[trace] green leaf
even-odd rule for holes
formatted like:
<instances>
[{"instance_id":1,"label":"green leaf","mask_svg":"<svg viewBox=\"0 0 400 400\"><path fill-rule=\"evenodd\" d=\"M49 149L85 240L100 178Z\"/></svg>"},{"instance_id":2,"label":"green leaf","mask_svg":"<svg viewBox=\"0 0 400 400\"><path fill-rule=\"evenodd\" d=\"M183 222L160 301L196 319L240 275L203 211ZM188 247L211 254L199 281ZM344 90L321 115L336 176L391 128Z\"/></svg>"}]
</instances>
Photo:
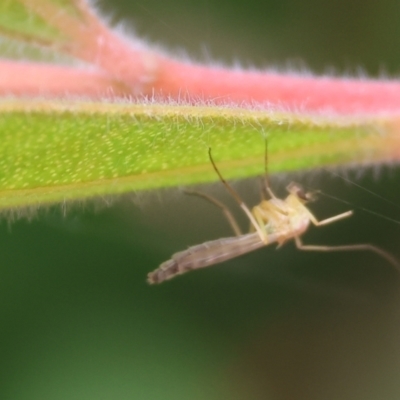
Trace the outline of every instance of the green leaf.
<instances>
[{"instance_id":1,"label":"green leaf","mask_svg":"<svg viewBox=\"0 0 400 400\"><path fill-rule=\"evenodd\" d=\"M0 33L7 37L17 38L22 41L54 44L65 38L60 31L40 15L34 11L33 5L40 6L40 1L35 2L29 1L7 0L3 0L0 5ZM47 1L42 4L46 8L54 4L58 9L59 13L71 10L72 2L62 3L53 1L51 2Z\"/></svg>"},{"instance_id":2,"label":"green leaf","mask_svg":"<svg viewBox=\"0 0 400 400\"><path fill-rule=\"evenodd\" d=\"M36 38L42 41L52 41L58 36L58 32L41 18L35 14L23 4L15 0L6 0L1 2L0 7L0 25L2 33L17 36L21 38Z\"/></svg>"},{"instance_id":3,"label":"green leaf","mask_svg":"<svg viewBox=\"0 0 400 400\"><path fill-rule=\"evenodd\" d=\"M99 195L110 195L132 191L216 181L217 177L208 158L208 147L212 148L214 158L225 178L243 178L264 173L264 135L268 135L269 151L269 168L271 172L291 171L366 161L370 162L387 160L390 148L391 133L381 134L384 125L380 124L380 133L371 123L343 120L312 119L289 114L269 113L262 111L215 107L149 104L107 104L103 103L3 100L0 104L0 209L21 207L88 198Z\"/></svg>"},{"instance_id":4,"label":"green leaf","mask_svg":"<svg viewBox=\"0 0 400 400\"><path fill-rule=\"evenodd\" d=\"M71 29L75 29L80 22L80 13L75 1L71 0L34 0L3 0L0 4L0 54L4 57L15 59L28 59L32 61L37 60L55 62L53 61L72 64L72 59L64 48L71 43L71 39L61 27L63 25L67 26Z\"/></svg>"}]
</instances>

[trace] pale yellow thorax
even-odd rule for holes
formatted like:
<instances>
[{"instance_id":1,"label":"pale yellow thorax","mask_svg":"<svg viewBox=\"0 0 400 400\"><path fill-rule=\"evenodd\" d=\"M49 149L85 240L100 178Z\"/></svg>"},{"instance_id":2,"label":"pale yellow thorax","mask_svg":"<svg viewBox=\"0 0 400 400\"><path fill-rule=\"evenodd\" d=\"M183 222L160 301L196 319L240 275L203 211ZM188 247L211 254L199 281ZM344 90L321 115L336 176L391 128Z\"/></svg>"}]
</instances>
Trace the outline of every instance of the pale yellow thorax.
<instances>
[{"instance_id":1,"label":"pale yellow thorax","mask_svg":"<svg viewBox=\"0 0 400 400\"><path fill-rule=\"evenodd\" d=\"M257 206L253 207L252 212L257 222L262 229L265 235L262 239L271 242L271 234L280 246L287 240L302 234L308 228L312 215L304 204L304 201L298 197L295 193L291 193L283 200L275 197L269 200L264 200ZM251 231L254 231L254 227L251 227Z\"/></svg>"}]
</instances>

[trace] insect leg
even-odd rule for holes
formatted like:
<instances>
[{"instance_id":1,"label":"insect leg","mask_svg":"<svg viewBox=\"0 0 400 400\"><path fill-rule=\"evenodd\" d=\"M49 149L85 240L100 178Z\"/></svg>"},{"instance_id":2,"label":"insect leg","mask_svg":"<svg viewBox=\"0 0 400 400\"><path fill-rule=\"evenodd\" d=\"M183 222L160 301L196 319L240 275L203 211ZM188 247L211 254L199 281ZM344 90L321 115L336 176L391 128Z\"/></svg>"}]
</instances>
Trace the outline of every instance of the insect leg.
<instances>
[{"instance_id":1,"label":"insect leg","mask_svg":"<svg viewBox=\"0 0 400 400\"><path fill-rule=\"evenodd\" d=\"M268 197L273 199L277 198L273 192L271 188L268 169L268 141L266 136L265 138L265 142L264 163L264 184L262 188L262 198L264 199Z\"/></svg>"},{"instance_id":2,"label":"insect leg","mask_svg":"<svg viewBox=\"0 0 400 400\"><path fill-rule=\"evenodd\" d=\"M247 206L240 197L238 193L231 187L223 177L217 167L212 157L211 149L210 147L208 151L210 160L214 169L221 181L224 185L228 191L239 205L245 213L254 227L260 238L263 242L268 243L268 239L264 229L262 229L255 219L251 212Z\"/></svg>"},{"instance_id":3,"label":"insect leg","mask_svg":"<svg viewBox=\"0 0 400 400\"><path fill-rule=\"evenodd\" d=\"M267 237L266 224L266 220L265 216L262 215L259 209L259 207L255 206L252 210L252 214L259 225ZM250 224L250 228L249 230L250 232L254 232L254 228L252 224Z\"/></svg>"},{"instance_id":4,"label":"insect leg","mask_svg":"<svg viewBox=\"0 0 400 400\"><path fill-rule=\"evenodd\" d=\"M223 214L224 214L236 236L238 236L242 235L241 229L240 228L232 214L227 206L218 200L213 197L201 192L185 190L184 193L186 194L200 197L210 202L222 210Z\"/></svg>"},{"instance_id":5,"label":"insect leg","mask_svg":"<svg viewBox=\"0 0 400 400\"><path fill-rule=\"evenodd\" d=\"M398 260L394 256L382 249L376 246L369 244L364 244L342 245L336 246L314 245L304 245L298 236L294 238L296 246L299 250L308 251L330 252L353 251L369 251L373 252L383 258L387 261L399 271L400 271L400 264Z\"/></svg>"},{"instance_id":6,"label":"insect leg","mask_svg":"<svg viewBox=\"0 0 400 400\"><path fill-rule=\"evenodd\" d=\"M314 215L309 211L308 212L309 216L312 223L316 226L322 226L330 224L345 218L347 218L353 215L353 211L348 211L331 217L320 221L318 221Z\"/></svg>"}]
</instances>

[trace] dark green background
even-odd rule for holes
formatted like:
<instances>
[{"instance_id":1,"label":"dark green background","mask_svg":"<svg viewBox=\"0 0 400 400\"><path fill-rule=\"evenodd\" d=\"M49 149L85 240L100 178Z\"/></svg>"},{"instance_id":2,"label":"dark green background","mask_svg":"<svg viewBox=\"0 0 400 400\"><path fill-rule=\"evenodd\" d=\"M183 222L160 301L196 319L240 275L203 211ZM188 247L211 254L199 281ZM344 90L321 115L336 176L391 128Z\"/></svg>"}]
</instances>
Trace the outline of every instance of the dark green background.
<instances>
[{"instance_id":1,"label":"dark green background","mask_svg":"<svg viewBox=\"0 0 400 400\"><path fill-rule=\"evenodd\" d=\"M183 276L158 287L147 287L144 276L176 251L206 240L231 234L219 211L198 199L186 197L178 189L126 196L108 205L108 198L86 204L68 206L65 218L61 206L41 211L32 221L4 218L0 229L0 398L13 400L104 399L174 400L193 399L326 399L398 399L400 395L400 290L398 273L373 254L310 254L297 252L290 243L277 252L272 246L219 266ZM177 50L185 48L191 57L261 67L272 66L338 73L397 74L400 70L400 3L396 1L243 1L148 1L101 4L113 21L135 22L136 30L142 37ZM352 180L394 202L394 206L366 193L325 171L296 176L280 176L272 181L281 194L291 178L351 202L351 206L321 197L311 208L321 218L357 207L368 208L400 220L399 168L391 167L340 171ZM375 243L399 256L400 225L379 219L358 209L354 218L323 228L310 230L304 238L306 243L324 244ZM258 179L234 184L250 205L258 201ZM204 189L233 206L220 184L215 184ZM239 211L240 222L247 226Z\"/></svg>"}]
</instances>

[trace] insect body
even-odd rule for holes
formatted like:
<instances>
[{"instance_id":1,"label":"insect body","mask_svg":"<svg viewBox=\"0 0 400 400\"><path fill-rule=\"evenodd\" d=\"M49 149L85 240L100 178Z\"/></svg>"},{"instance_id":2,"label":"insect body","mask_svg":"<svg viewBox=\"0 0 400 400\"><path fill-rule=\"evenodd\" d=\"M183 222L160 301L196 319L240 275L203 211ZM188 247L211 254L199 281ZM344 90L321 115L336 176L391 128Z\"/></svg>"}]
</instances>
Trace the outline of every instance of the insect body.
<instances>
[{"instance_id":1,"label":"insect body","mask_svg":"<svg viewBox=\"0 0 400 400\"><path fill-rule=\"evenodd\" d=\"M236 257L270 244L276 243L280 246L290 239L294 239L297 248L301 250L318 251L347 251L364 250L371 251L376 253L398 268L400 267L396 259L391 255L378 247L368 244L358 244L338 246L303 245L300 237L308 228L311 223L316 226L323 226L351 216L353 212L349 211L331 217L322 221L318 221L305 204L312 199L312 194L303 192L297 184L291 183L287 188L289 194L284 200L276 197L267 184L266 191L271 199L264 199L250 211L235 191L222 177L214 162L209 148L210 160L218 176L246 214L251 222L251 232L247 234L242 234L229 210L217 200L203 193L193 192L187 193L202 197L211 202L222 209L237 236L210 241L190 247L186 250L174 254L171 259L161 264L159 268L148 274L148 280L150 284L160 283L191 270L207 267Z\"/></svg>"}]
</instances>

